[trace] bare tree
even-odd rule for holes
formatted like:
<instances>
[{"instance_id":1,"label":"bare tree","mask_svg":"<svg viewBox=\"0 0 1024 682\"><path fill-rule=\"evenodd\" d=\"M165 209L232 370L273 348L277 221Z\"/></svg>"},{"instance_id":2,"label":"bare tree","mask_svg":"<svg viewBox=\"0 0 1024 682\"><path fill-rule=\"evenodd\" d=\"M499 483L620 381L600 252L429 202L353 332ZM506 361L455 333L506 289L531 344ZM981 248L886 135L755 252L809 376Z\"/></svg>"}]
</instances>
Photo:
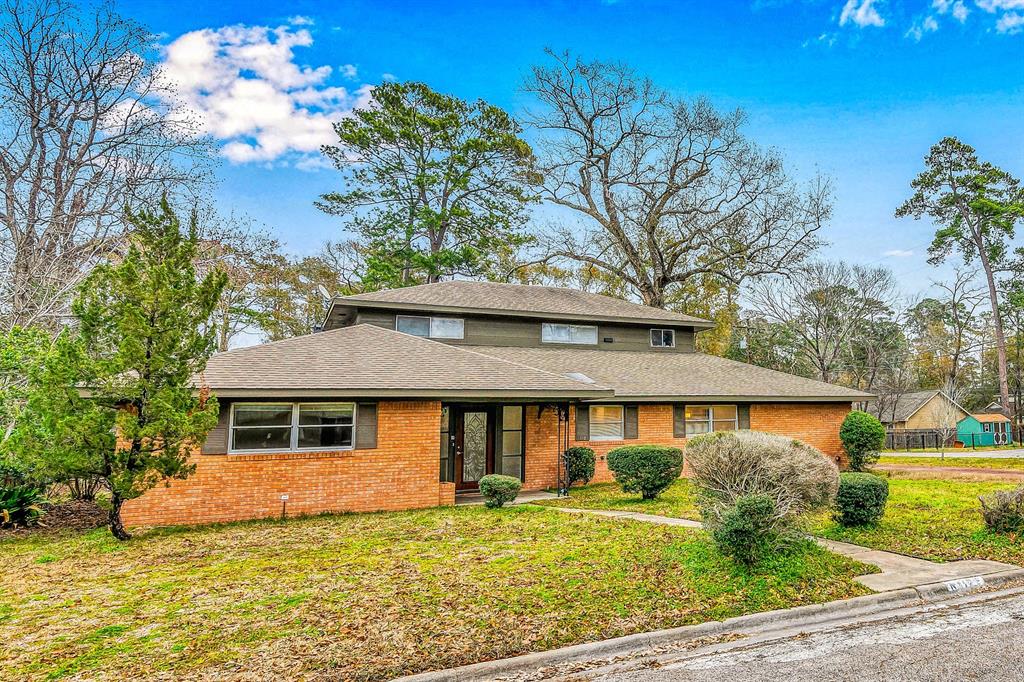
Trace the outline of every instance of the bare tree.
<instances>
[{"instance_id":1,"label":"bare tree","mask_svg":"<svg viewBox=\"0 0 1024 682\"><path fill-rule=\"evenodd\" d=\"M822 381L831 382L839 378L850 341L862 326L870 323L870 314L881 306L890 306L897 297L896 284L891 272L883 268L870 268L838 262L811 262L790 277L778 277L759 282L751 294L755 306L768 321L787 324L799 341L802 350Z\"/></svg>"},{"instance_id":2,"label":"bare tree","mask_svg":"<svg viewBox=\"0 0 1024 682\"><path fill-rule=\"evenodd\" d=\"M56 327L70 292L90 264L118 245L118 237L124 230L120 217L125 205L153 199L162 193L195 184L208 157L205 143L195 135L195 123L176 113L171 94L150 59L152 36L145 28L118 15L109 3L87 6L65 0L3 0L0 22L0 227L5 233L0 254L2 297L0 316L6 326L40 324Z\"/></svg>"},{"instance_id":3,"label":"bare tree","mask_svg":"<svg viewBox=\"0 0 1024 682\"><path fill-rule=\"evenodd\" d=\"M948 379L944 385L941 392L945 397L932 412L935 423L934 429L940 442L941 458L944 459L947 446L954 440L958 430L958 424L964 417L964 411L960 404L963 400L964 392L953 380Z\"/></svg>"},{"instance_id":4,"label":"bare tree","mask_svg":"<svg viewBox=\"0 0 1024 682\"><path fill-rule=\"evenodd\" d=\"M646 305L665 307L675 287L709 273L737 285L745 279L767 274L793 271L819 243L816 234L832 212L829 182L820 178L801 188L788 177L777 152L761 150L741 133L743 112L721 113L705 100L689 102L674 98L623 64L583 61L548 51L557 63L552 67L536 66L524 87L543 107L527 113L527 121L542 133L537 146L545 201L578 213L585 221L583 232L567 228L546 235L546 257L591 265L624 281Z\"/></svg>"}]
</instances>

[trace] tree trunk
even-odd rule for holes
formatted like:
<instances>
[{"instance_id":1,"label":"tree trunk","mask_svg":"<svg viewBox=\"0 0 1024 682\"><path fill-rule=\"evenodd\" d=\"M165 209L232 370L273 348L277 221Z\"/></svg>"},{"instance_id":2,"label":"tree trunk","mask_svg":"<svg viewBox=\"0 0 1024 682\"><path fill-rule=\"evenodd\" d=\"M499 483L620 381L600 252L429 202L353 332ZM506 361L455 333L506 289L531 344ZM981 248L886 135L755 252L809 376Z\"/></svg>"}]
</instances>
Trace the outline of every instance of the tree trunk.
<instances>
[{"instance_id":1,"label":"tree trunk","mask_svg":"<svg viewBox=\"0 0 1024 682\"><path fill-rule=\"evenodd\" d=\"M996 344L999 381L1000 402L1004 415L1009 416L1009 404L1008 361L1005 336L999 306L998 293L990 264L983 249L980 254L986 277L989 293L990 304L993 316L994 331Z\"/></svg>"},{"instance_id":2,"label":"tree trunk","mask_svg":"<svg viewBox=\"0 0 1024 682\"><path fill-rule=\"evenodd\" d=\"M118 493L114 492L111 498L111 506L108 524L112 534L117 539L123 541L129 540L132 536L128 533L123 524L121 517L121 510L124 501Z\"/></svg>"}]
</instances>

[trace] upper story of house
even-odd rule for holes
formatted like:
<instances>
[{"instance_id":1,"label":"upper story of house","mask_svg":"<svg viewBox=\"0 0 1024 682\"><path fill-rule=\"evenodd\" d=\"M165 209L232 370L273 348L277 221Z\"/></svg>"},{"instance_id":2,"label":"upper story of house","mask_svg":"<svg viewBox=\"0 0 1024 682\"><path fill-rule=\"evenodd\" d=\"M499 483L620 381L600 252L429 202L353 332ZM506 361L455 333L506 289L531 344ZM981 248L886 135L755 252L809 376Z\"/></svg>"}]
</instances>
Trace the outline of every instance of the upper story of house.
<instances>
[{"instance_id":1,"label":"upper story of house","mask_svg":"<svg viewBox=\"0 0 1024 682\"><path fill-rule=\"evenodd\" d=\"M433 284L334 298L323 326L327 330L358 324L370 324L455 345L598 349L612 351L649 351L653 353L694 352L695 333L714 326L712 322L679 313L637 304L601 295L564 288L467 281L448 281Z\"/></svg>"}]
</instances>

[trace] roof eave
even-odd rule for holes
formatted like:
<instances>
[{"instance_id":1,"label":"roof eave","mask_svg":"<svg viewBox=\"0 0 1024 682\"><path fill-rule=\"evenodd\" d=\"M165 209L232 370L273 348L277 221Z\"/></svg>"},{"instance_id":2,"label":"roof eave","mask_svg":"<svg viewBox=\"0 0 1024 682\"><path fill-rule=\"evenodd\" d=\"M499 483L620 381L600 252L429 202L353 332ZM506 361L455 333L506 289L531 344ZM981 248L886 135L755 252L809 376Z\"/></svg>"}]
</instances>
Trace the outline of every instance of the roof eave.
<instances>
[{"instance_id":1,"label":"roof eave","mask_svg":"<svg viewBox=\"0 0 1024 682\"><path fill-rule=\"evenodd\" d=\"M667 325L681 327L691 327L695 329L712 329L717 325L713 322L699 319L687 320L632 317L608 315L591 315L574 313L523 311L465 306L451 306L435 304L413 303L403 303L335 298L329 306L328 315L337 307L386 309L391 310L419 310L437 312L502 316L535 319L553 318L597 322L612 322L643 325Z\"/></svg>"},{"instance_id":2,"label":"roof eave","mask_svg":"<svg viewBox=\"0 0 1024 682\"><path fill-rule=\"evenodd\" d=\"M317 388L248 388L244 387L218 388L212 387L211 392L218 398L316 398L324 397L339 398L445 399L529 399L534 400L557 399L575 399L584 400L606 398L615 394L609 389L577 390L505 389L440 389L418 388L414 389L392 388L356 388L352 389L336 388L329 389Z\"/></svg>"},{"instance_id":3,"label":"roof eave","mask_svg":"<svg viewBox=\"0 0 1024 682\"><path fill-rule=\"evenodd\" d=\"M613 397L588 400L590 402L696 402L704 403L717 402L756 403L792 403L796 402L805 403L832 402L840 403L869 402L876 399L874 395L856 396L796 396L774 395L697 395L633 394L617 393Z\"/></svg>"}]
</instances>

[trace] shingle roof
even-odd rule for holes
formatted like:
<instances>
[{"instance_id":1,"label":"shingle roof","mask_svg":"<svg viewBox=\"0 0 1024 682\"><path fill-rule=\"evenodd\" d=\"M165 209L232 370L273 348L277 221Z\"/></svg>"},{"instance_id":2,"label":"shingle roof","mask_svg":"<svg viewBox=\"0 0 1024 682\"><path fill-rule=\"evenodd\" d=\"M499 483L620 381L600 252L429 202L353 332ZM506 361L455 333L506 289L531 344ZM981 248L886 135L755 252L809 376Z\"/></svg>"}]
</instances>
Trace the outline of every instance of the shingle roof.
<instances>
[{"instance_id":1,"label":"shingle roof","mask_svg":"<svg viewBox=\"0 0 1024 682\"><path fill-rule=\"evenodd\" d=\"M1010 422L1011 420L1003 414L997 413L973 413L972 416L980 422L983 423L989 423Z\"/></svg>"},{"instance_id":2,"label":"shingle roof","mask_svg":"<svg viewBox=\"0 0 1024 682\"><path fill-rule=\"evenodd\" d=\"M659 322L698 327L712 327L713 323L699 318L606 296L572 289L542 286L454 280L436 283L335 298L332 306L351 306L399 308L405 306L414 306L421 309L457 312L481 312L520 316L543 316L552 315L567 319L628 321L633 322Z\"/></svg>"},{"instance_id":3,"label":"shingle roof","mask_svg":"<svg viewBox=\"0 0 1024 682\"><path fill-rule=\"evenodd\" d=\"M884 423L891 423L907 421L937 395L942 394L941 390L934 389L905 393L896 398L895 408L890 401L884 409L884 414L878 415L879 406L889 401L881 401L873 406L870 410ZM964 413L969 413L957 404Z\"/></svg>"},{"instance_id":4,"label":"shingle roof","mask_svg":"<svg viewBox=\"0 0 1024 682\"><path fill-rule=\"evenodd\" d=\"M473 347L478 351L494 357L517 362L564 375L571 373L584 375L600 385L614 389L616 398L645 400L662 399L749 399L759 401L855 401L873 398L870 394L714 356L697 353L657 353L637 351L612 351L583 349L498 347Z\"/></svg>"},{"instance_id":5,"label":"shingle roof","mask_svg":"<svg viewBox=\"0 0 1024 682\"><path fill-rule=\"evenodd\" d=\"M249 395L316 396L342 393L352 396L453 397L488 397L506 395L521 397L598 397L610 395L610 391L601 385L588 384L511 361L503 360L469 350L370 325L362 324L216 354L211 358L201 380L211 387L215 394L228 397Z\"/></svg>"}]
</instances>

